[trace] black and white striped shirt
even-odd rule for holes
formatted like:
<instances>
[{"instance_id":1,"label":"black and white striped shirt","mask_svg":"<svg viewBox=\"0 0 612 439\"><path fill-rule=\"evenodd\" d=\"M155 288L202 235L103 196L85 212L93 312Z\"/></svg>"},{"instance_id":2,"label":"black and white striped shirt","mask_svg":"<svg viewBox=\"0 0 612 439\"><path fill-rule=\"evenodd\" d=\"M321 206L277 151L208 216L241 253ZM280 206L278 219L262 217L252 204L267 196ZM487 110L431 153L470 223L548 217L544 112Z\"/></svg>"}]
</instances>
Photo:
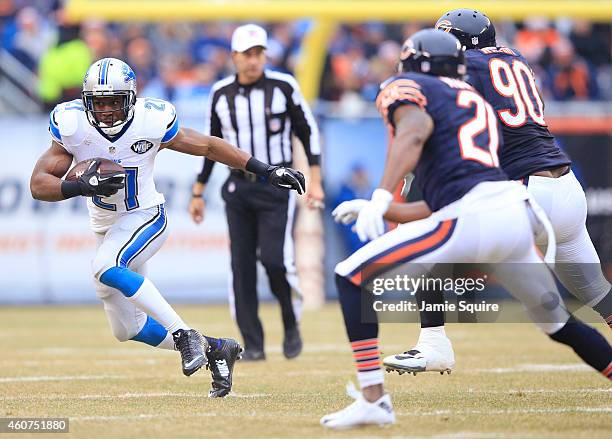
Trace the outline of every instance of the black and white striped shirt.
<instances>
[{"instance_id":1,"label":"black and white striped shirt","mask_svg":"<svg viewBox=\"0 0 612 439\"><path fill-rule=\"evenodd\" d=\"M265 70L262 78L252 84L240 85L235 74L213 84L208 103L208 112L205 128L205 134L224 138L228 142L248 152L260 161L274 165L290 166L292 162L292 153L291 134L295 134L303 144L310 165L318 165L320 161L320 148L318 127L308 104L302 95L295 79L288 74ZM200 183L207 183L215 162L206 157L202 170L197 179Z\"/></svg>"}]
</instances>

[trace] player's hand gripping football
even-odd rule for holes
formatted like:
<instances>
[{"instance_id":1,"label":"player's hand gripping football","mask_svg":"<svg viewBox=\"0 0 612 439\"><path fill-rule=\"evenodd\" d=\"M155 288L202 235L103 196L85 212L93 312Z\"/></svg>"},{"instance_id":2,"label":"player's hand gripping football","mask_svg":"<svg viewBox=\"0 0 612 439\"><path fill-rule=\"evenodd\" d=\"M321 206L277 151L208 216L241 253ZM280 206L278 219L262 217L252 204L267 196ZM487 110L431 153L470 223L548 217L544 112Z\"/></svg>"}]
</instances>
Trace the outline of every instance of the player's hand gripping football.
<instances>
[{"instance_id":1,"label":"player's hand gripping football","mask_svg":"<svg viewBox=\"0 0 612 439\"><path fill-rule=\"evenodd\" d=\"M100 196L107 197L115 194L125 186L125 173L117 173L110 175L101 175L99 171L100 160L93 160L85 171L77 180L82 195L87 197L94 196Z\"/></svg>"},{"instance_id":2,"label":"player's hand gripping football","mask_svg":"<svg viewBox=\"0 0 612 439\"><path fill-rule=\"evenodd\" d=\"M386 190L378 188L374 192L371 199L363 206L358 215L355 228L359 238L362 242L369 240L375 239L384 233L385 230L383 217L392 201L393 195Z\"/></svg>"},{"instance_id":3,"label":"player's hand gripping football","mask_svg":"<svg viewBox=\"0 0 612 439\"><path fill-rule=\"evenodd\" d=\"M305 177L301 172L288 167L276 166L270 166L267 173L268 177L268 182L274 186L283 188L296 190L301 196L305 191Z\"/></svg>"}]
</instances>

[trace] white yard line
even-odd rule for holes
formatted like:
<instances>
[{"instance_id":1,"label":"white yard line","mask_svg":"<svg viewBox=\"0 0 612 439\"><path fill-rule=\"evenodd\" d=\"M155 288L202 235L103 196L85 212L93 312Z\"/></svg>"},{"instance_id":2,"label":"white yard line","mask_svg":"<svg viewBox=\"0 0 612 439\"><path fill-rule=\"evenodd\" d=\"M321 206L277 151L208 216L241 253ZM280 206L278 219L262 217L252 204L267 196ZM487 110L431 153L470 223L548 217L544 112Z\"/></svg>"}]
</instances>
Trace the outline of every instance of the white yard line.
<instances>
[{"instance_id":1,"label":"white yard line","mask_svg":"<svg viewBox=\"0 0 612 439\"><path fill-rule=\"evenodd\" d=\"M475 373L503 373L534 372L538 373L541 372L587 372L594 373L595 371L587 365L583 363L557 364L532 364L528 363L526 364L519 364L513 367L503 368L490 368L468 369L464 372Z\"/></svg>"},{"instance_id":2,"label":"white yard line","mask_svg":"<svg viewBox=\"0 0 612 439\"><path fill-rule=\"evenodd\" d=\"M612 407L562 407L564 408L542 409L525 409L491 410L476 410L472 409L460 410L438 410L427 412L420 412L408 413L402 412L398 413L398 416L444 416L467 415L490 415L494 416L498 415L521 414L548 414L571 413L612 413Z\"/></svg>"},{"instance_id":3,"label":"white yard line","mask_svg":"<svg viewBox=\"0 0 612 439\"><path fill-rule=\"evenodd\" d=\"M199 393L162 392L152 392L150 393L127 393L114 395L110 394L62 395L21 396L14 396L0 397L0 401L19 400L84 400L107 399L130 399L153 398L164 398L168 397L177 398L203 398L208 399L207 392ZM258 398L271 397L271 394L257 393L250 394L240 393L230 393L229 397L244 398Z\"/></svg>"},{"instance_id":4,"label":"white yard line","mask_svg":"<svg viewBox=\"0 0 612 439\"><path fill-rule=\"evenodd\" d=\"M484 390L468 389L467 393L492 394L534 394L579 393L612 393L612 388L577 388L575 389L519 389L497 390Z\"/></svg>"},{"instance_id":5,"label":"white yard line","mask_svg":"<svg viewBox=\"0 0 612 439\"><path fill-rule=\"evenodd\" d=\"M57 381L93 380L116 379L121 379L128 378L128 376L114 375L71 375L69 376L32 376L10 377L0 377L0 383L23 382Z\"/></svg>"},{"instance_id":6,"label":"white yard line","mask_svg":"<svg viewBox=\"0 0 612 439\"><path fill-rule=\"evenodd\" d=\"M612 413L612 407L574 407L570 408L548 409L527 409L505 410L460 410L456 411L450 410L438 410L429 412L413 413L396 413L401 417L470 415L472 414L490 416L516 414L548 414L571 413ZM70 417L70 421L118 421L141 420L156 419L172 417L173 418L188 418L211 417L217 416L217 413L211 412L203 412L178 416L174 415L152 414L119 415L115 416L82 416ZM506 433L466 432L468 431L431 436L427 436L430 438L458 438L469 437L484 438L509 437ZM297 417L302 418L312 418L315 423L318 415L307 415L295 413L284 413L283 416ZM278 415L272 412L260 413L253 412L245 415L246 416L269 417L273 418ZM517 433L519 438L525 436Z\"/></svg>"}]
</instances>

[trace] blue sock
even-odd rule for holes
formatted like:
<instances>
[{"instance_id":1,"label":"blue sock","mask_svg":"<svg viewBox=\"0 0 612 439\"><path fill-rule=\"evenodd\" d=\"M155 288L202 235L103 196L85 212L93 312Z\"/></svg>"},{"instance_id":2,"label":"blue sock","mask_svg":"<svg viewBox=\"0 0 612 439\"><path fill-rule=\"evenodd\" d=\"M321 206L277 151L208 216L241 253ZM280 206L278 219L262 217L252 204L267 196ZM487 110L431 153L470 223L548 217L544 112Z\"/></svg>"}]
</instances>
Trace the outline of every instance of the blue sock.
<instances>
[{"instance_id":1,"label":"blue sock","mask_svg":"<svg viewBox=\"0 0 612 439\"><path fill-rule=\"evenodd\" d=\"M553 340L570 346L582 360L612 380L612 348L606 339L595 329L572 317L567 322L559 331L549 335Z\"/></svg>"},{"instance_id":2,"label":"blue sock","mask_svg":"<svg viewBox=\"0 0 612 439\"><path fill-rule=\"evenodd\" d=\"M166 329L160 324L156 320L149 316L148 315L144 326L136 336L132 337L132 340L137 341L153 346L158 346L166 337L168 333Z\"/></svg>"}]
</instances>

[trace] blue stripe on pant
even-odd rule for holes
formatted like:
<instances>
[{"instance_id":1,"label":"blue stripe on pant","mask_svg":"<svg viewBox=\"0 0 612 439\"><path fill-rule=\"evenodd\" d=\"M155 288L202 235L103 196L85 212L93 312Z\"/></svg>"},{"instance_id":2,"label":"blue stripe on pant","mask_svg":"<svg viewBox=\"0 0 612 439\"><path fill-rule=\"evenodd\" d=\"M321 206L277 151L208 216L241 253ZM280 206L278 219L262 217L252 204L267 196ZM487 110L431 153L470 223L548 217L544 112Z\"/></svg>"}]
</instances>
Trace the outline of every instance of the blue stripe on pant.
<instances>
[{"instance_id":1,"label":"blue stripe on pant","mask_svg":"<svg viewBox=\"0 0 612 439\"><path fill-rule=\"evenodd\" d=\"M100 277L100 282L111 287L118 289L127 297L133 296L138 290L144 281L144 276L132 271L127 268L128 264L152 242L164 232L166 225L165 207L161 204L158 208L158 214L150 221L144 224L145 227L138 230L123 248L117 257L117 266L109 268Z\"/></svg>"},{"instance_id":2,"label":"blue stripe on pant","mask_svg":"<svg viewBox=\"0 0 612 439\"><path fill-rule=\"evenodd\" d=\"M160 205L158 208L158 213L149 225L136 236L131 239L127 246L121 250L117 258L117 265L121 267L127 267L132 260L139 254L158 236L165 230L166 224L166 218L164 206Z\"/></svg>"}]
</instances>

